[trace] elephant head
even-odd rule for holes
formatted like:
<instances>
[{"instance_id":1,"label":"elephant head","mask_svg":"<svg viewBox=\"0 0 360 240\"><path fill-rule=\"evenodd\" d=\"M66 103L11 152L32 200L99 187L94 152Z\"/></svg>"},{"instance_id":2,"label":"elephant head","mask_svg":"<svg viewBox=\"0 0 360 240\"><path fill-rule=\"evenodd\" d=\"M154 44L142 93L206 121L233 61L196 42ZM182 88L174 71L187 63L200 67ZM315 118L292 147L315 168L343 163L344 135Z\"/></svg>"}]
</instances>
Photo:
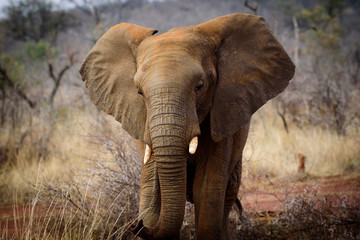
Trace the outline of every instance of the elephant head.
<instances>
[{"instance_id":1,"label":"elephant head","mask_svg":"<svg viewBox=\"0 0 360 240\"><path fill-rule=\"evenodd\" d=\"M177 237L183 220L186 197L186 164L190 153L195 153L201 124L205 119L209 120L212 141L217 142L233 134L250 121L252 114L266 102L284 90L293 76L295 68L292 62L269 28L264 19L257 16L241 14L231 14L194 26L177 28L155 36L156 30L126 23L122 23L113 27L101 37L86 58L80 70L81 75L86 85L91 99L98 108L115 117L130 135L146 144L145 162L143 166L141 187L140 218L141 236L148 239L168 239Z\"/></svg>"}]
</instances>

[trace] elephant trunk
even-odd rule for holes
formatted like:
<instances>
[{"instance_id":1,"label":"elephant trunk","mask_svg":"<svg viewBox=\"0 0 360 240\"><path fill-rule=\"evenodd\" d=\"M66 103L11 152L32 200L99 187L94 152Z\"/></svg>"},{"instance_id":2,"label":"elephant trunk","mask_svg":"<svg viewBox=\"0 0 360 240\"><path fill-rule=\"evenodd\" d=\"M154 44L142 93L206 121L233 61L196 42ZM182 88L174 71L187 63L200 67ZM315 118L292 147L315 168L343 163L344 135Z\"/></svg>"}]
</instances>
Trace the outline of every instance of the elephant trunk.
<instances>
[{"instance_id":1,"label":"elephant trunk","mask_svg":"<svg viewBox=\"0 0 360 240\"><path fill-rule=\"evenodd\" d=\"M160 239L164 238L165 239L177 238L179 232L183 221L186 198L186 158L180 156L172 157L170 162L168 155L163 157L156 157L156 163L158 167L158 172L160 185L161 199L161 205L159 218L153 233L154 237Z\"/></svg>"},{"instance_id":2,"label":"elephant trunk","mask_svg":"<svg viewBox=\"0 0 360 240\"><path fill-rule=\"evenodd\" d=\"M140 221L137 228L140 232L139 235L146 239L177 239L182 223L185 209L186 195L186 168L188 144L186 138L186 133L187 119L183 101L179 103L179 99L185 99L183 98L169 99L169 95L164 98L164 93L160 93L162 96L157 96L152 98L149 105L149 128L150 132L152 157L154 157L160 186L160 211L157 223L153 226L142 226L142 222Z\"/></svg>"}]
</instances>

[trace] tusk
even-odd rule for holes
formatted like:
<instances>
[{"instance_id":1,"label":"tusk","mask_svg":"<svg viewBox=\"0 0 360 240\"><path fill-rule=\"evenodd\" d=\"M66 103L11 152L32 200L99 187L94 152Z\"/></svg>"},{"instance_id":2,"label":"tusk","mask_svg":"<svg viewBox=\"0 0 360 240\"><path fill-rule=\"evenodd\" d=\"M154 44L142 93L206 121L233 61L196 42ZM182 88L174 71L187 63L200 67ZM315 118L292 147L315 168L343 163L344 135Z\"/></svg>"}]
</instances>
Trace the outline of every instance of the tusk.
<instances>
[{"instance_id":1,"label":"tusk","mask_svg":"<svg viewBox=\"0 0 360 240\"><path fill-rule=\"evenodd\" d=\"M146 146L144 158L144 164L146 164L150 158L151 154L151 149L146 143Z\"/></svg>"},{"instance_id":2,"label":"tusk","mask_svg":"<svg viewBox=\"0 0 360 240\"><path fill-rule=\"evenodd\" d=\"M190 141L189 148L189 152L190 154L194 154L196 151L198 144L198 137L196 136Z\"/></svg>"}]
</instances>

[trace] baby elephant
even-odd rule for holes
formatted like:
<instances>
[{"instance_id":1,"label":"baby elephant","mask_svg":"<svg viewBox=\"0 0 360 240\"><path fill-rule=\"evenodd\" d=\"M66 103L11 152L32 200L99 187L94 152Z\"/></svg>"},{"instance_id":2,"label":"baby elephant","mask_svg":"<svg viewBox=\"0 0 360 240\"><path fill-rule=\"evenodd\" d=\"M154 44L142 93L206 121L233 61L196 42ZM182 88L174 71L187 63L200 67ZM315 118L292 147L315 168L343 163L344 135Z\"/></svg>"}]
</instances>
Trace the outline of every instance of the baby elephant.
<instances>
[{"instance_id":1,"label":"baby elephant","mask_svg":"<svg viewBox=\"0 0 360 240\"><path fill-rule=\"evenodd\" d=\"M141 142L144 159L141 176L140 220L132 230L143 239L177 239L182 225L186 200L195 204L195 215L196 239L229 239L228 226L229 213L236 199L241 179L242 152L247 138L250 119L253 113L270 99L276 96L284 90L294 75L295 67L291 60L268 26L264 19L258 16L243 14L231 14L194 26L175 28L161 34L156 34L158 30L127 23L121 23L108 30L97 42L86 58L80 70L81 75L92 101L100 109L114 117L131 136Z\"/></svg>"}]
</instances>

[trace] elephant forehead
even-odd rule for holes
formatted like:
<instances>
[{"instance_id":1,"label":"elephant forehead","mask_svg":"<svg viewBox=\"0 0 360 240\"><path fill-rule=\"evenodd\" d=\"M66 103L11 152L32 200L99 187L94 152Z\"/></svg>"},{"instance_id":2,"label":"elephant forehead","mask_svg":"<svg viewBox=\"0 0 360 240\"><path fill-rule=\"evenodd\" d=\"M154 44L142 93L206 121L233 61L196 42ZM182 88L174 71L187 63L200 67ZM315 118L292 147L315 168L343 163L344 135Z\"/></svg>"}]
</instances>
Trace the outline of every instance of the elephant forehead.
<instances>
[{"instance_id":1,"label":"elephant forehead","mask_svg":"<svg viewBox=\"0 0 360 240\"><path fill-rule=\"evenodd\" d=\"M136 84L139 85L144 81L148 83L150 82L155 83L165 82L172 81L170 82L179 81L191 81L195 78L201 78L204 73L200 63L189 56L185 56L181 54L169 54L163 53L147 58L143 63L138 65L138 69L135 75L134 79Z\"/></svg>"},{"instance_id":2,"label":"elephant forehead","mask_svg":"<svg viewBox=\"0 0 360 240\"><path fill-rule=\"evenodd\" d=\"M205 45L205 39L199 34L185 28L181 28L178 30L175 29L165 33L157 35L152 36L144 40L140 45L138 49L138 56L139 60L143 60L147 58L165 54L172 55L177 55L181 54L190 56L194 58L199 58L204 54L206 49Z\"/></svg>"}]
</instances>

